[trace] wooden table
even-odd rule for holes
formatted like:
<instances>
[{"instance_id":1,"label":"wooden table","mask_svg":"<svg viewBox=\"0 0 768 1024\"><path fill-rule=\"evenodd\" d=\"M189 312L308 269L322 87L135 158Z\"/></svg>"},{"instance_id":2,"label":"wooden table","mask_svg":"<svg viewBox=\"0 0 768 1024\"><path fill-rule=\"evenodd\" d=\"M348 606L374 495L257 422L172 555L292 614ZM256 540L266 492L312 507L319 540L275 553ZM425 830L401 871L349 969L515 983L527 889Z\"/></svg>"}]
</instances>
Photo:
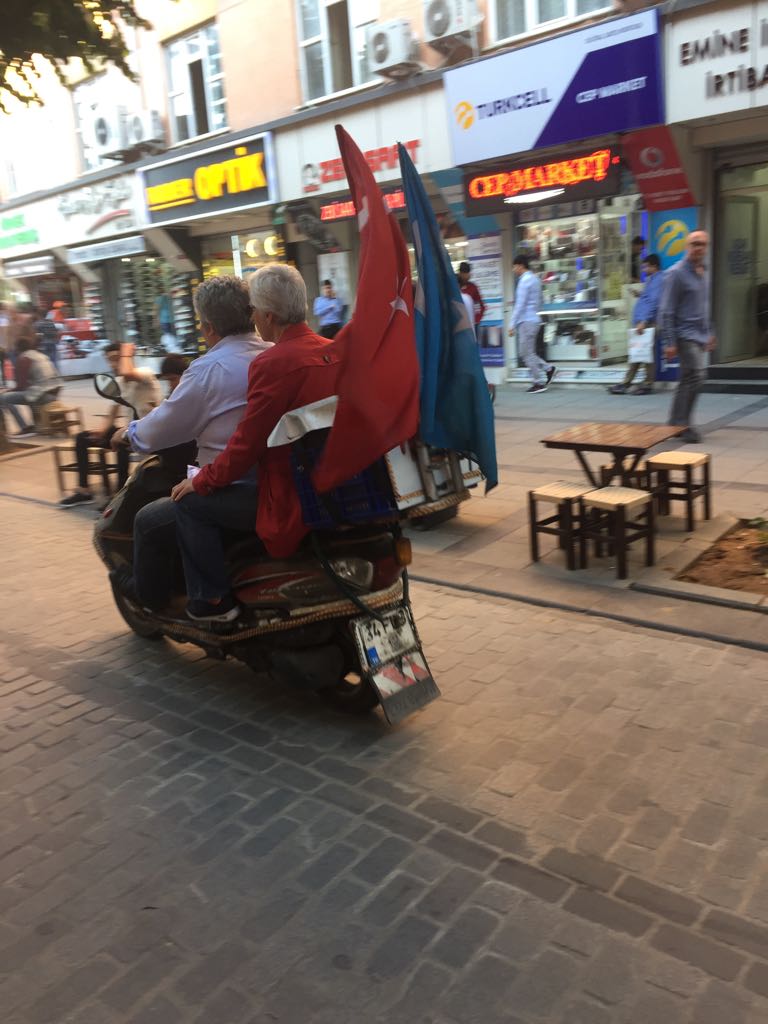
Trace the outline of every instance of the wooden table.
<instances>
[{"instance_id":1,"label":"wooden table","mask_svg":"<svg viewBox=\"0 0 768 1024\"><path fill-rule=\"evenodd\" d=\"M681 426L615 423L587 423L577 425L543 439L541 443L549 448L573 450L591 484L597 489L604 484L596 478L584 454L594 452L611 455L613 459L608 483L618 476L622 485L629 486L640 459L648 450L683 433L687 427Z\"/></svg>"}]
</instances>

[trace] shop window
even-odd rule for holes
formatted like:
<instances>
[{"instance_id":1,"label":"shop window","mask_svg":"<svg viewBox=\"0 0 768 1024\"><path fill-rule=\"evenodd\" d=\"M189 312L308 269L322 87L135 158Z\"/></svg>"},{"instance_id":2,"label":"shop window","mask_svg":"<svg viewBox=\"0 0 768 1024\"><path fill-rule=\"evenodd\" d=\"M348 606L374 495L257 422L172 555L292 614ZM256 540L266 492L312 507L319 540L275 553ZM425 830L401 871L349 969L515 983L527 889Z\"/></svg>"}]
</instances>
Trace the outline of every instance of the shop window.
<instances>
[{"instance_id":1,"label":"shop window","mask_svg":"<svg viewBox=\"0 0 768 1024\"><path fill-rule=\"evenodd\" d=\"M180 142L222 129L227 125L224 80L217 28L215 24L210 24L189 35L176 40L165 47L168 72L171 134L174 142Z\"/></svg>"},{"instance_id":2,"label":"shop window","mask_svg":"<svg viewBox=\"0 0 768 1024\"><path fill-rule=\"evenodd\" d=\"M555 21L564 21L595 12L612 9L610 0L495 0L495 39L502 40L530 32L539 26Z\"/></svg>"},{"instance_id":3,"label":"shop window","mask_svg":"<svg viewBox=\"0 0 768 1024\"><path fill-rule=\"evenodd\" d=\"M364 84L374 77L369 70L365 49L366 26L379 20L379 0L297 0L297 7L302 80L305 99L312 100Z\"/></svg>"}]
</instances>

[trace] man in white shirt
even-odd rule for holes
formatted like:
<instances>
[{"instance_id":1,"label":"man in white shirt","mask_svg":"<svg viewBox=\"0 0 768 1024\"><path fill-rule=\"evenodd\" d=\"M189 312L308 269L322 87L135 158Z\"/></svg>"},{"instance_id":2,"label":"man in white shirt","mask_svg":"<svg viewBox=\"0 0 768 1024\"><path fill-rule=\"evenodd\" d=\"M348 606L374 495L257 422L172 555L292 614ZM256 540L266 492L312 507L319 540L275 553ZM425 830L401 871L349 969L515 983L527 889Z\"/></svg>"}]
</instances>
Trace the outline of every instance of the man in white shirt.
<instances>
[{"instance_id":1,"label":"man in white shirt","mask_svg":"<svg viewBox=\"0 0 768 1024\"><path fill-rule=\"evenodd\" d=\"M513 316L513 331L517 333L519 354L530 371L533 385L527 389L527 393L538 393L546 391L557 371L555 367L539 357L536 351L536 342L541 322L539 311L542 299L542 292L540 280L530 269L528 255L521 253L514 257L513 270L517 278Z\"/></svg>"},{"instance_id":2,"label":"man in white shirt","mask_svg":"<svg viewBox=\"0 0 768 1024\"><path fill-rule=\"evenodd\" d=\"M224 450L246 407L249 365L253 359L272 345L258 337L253 330L250 298L246 284L237 277L217 276L204 281L196 290L194 302L207 352L190 364L171 396L144 418L132 421L112 438L112 447L127 441L135 451L147 454L195 440L197 444L199 466L205 466ZM145 606L159 610L167 605L170 598L178 555L176 543L176 504L168 497L152 502L140 510L134 522L134 556L133 577L121 580L120 588L125 595Z\"/></svg>"}]
</instances>

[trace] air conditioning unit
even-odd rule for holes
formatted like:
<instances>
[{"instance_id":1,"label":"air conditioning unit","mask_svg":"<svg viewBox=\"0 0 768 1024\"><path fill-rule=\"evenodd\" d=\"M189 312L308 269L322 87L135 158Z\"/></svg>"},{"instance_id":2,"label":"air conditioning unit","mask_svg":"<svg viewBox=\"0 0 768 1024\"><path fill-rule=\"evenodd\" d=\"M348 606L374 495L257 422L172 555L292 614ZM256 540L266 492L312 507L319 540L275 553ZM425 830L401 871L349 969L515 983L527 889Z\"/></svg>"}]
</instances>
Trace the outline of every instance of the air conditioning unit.
<instances>
[{"instance_id":1,"label":"air conditioning unit","mask_svg":"<svg viewBox=\"0 0 768 1024\"><path fill-rule=\"evenodd\" d=\"M421 69L417 59L419 48L418 40L414 36L409 21L402 19L368 25L366 31L366 52L369 70L373 74L391 78L406 78Z\"/></svg>"},{"instance_id":2,"label":"air conditioning unit","mask_svg":"<svg viewBox=\"0 0 768 1024\"><path fill-rule=\"evenodd\" d=\"M425 42L431 47L446 56L453 56L458 51L473 47L477 31L482 21L482 17L477 8L475 0L423 0L423 11L425 30Z\"/></svg>"},{"instance_id":3,"label":"air conditioning unit","mask_svg":"<svg viewBox=\"0 0 768 1024\"><path fill-rule=\"evenodd\" d=\"M90 121L88 132L91 144L99 157L116 159L125 149L124 123L121 108L116 107L97 107L89 113Z\"/></svg>"},{"instance_id":4,"label":"air conditioning unit","mask_svg":"<svg viewBox=\"0 0 768 1024\"><path fill-rule=\"evenodd\" d=\"M165 147L165 134L159 112L155 110L143 110L135 112L127 112L124 117L126 149L142 148L154 150Z\"/></svg>"}]
</instances>

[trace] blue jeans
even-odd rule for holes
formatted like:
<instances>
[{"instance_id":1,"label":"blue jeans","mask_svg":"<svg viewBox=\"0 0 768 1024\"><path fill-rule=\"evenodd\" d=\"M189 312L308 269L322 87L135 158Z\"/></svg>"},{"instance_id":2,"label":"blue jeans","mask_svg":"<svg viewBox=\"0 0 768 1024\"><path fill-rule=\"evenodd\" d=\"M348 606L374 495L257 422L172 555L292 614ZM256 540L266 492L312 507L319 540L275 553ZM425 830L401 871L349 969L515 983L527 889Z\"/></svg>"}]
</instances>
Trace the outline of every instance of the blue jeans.
<instances>
[{"instance_id":1,"label":"blue jeans","mask_svg":"<svg viewBox=\"0 0 768 1024\"><path fill-rule=\"evenodd\" d=\"M11 413L15 420L20 432L29 429L29 426L22 415L18 407L21 406L26 406L31 409L25 393L21 391L12 391L0 395L0 409L4 409Z\"/></svg>"},{"instance_id":2,"label":"blue jeans","mask_svg":"<svg viewBox=\"0 0 768 1024\"><path fill-rule=\"evenodd\" d=\"M186 495L176 506L176 521L178 541L183 563L188 599L210 602L224 597L231 592L231 584L226 567L222 530L255 532L258 487L253 484L240 483L215 491L212 495L204 496L193 493Z\"/></svg>"}]
</instances>

